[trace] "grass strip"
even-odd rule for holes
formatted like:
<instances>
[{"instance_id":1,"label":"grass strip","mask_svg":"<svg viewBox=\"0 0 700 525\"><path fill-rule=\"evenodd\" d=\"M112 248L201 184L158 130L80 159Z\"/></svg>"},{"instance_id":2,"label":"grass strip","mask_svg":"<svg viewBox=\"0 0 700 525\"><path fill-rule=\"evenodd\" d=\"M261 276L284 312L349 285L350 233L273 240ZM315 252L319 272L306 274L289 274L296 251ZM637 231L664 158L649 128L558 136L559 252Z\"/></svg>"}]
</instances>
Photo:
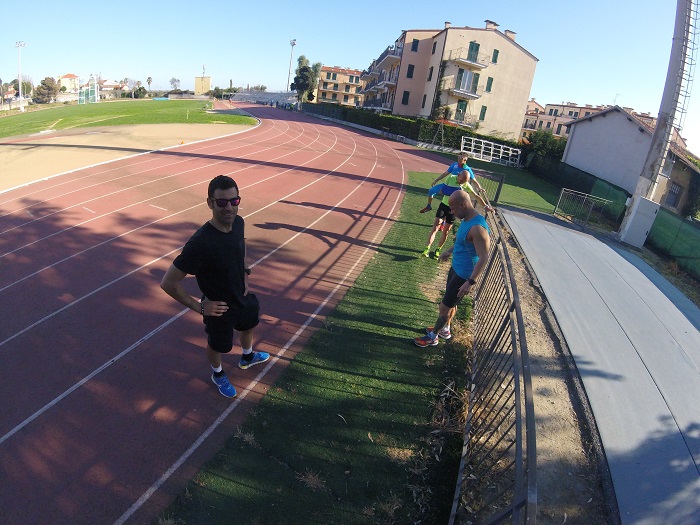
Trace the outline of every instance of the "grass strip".
<instances>
[{"instance_id":1,"label":"grass strip","mask_svg":"<svg viewBox=\"0 0 700 525\"><path fill-rule=\"evenodd\" d=\"M148 124L193 124L211 123L255 125L255 119L246 116L210 111L212 106L211 101L193 100L146 100L129 100L80 105L67 105L9 115L0 119L0 137L5 137L37 133L51 129L58 130L87 127Z\"/></svg>"},{"instance_id":2,"label":"grass strip","mask_svg":"<svg viewBox=\"0 0 700 525\"><path fill-rule=\"evenodd\" d=\"M375 255L351 289L219 454L202 469L175 502L157 519L159 524L290 524L445 523L449 515L462 441L459 425L445 424L445 391L458 391L464 382L465 354L460 344L452 342L421 350L410 340L435 320L445 270L435 260L417 256L424 247L433 216L417 213L425 204L426 190L435 174L411 173L400 214Z\"/></svg>"}]
</instances>

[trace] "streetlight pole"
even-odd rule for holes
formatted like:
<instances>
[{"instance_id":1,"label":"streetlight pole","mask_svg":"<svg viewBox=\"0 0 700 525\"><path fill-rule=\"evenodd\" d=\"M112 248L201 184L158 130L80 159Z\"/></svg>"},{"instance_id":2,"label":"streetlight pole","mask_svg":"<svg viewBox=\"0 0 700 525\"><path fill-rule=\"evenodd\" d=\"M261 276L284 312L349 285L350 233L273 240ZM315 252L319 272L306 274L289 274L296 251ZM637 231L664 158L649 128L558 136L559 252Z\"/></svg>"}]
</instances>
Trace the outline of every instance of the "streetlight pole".
<instances>
[{"instance_id":1,"label":"streetlight pole","mask_svg":"<svg viewBox=\"0 0 700 525\"><path fill-rule=\"evenodd\" d=\"M291 71L293 54L293 49L296 44L296 39L292 39L290 42L291 49L290 58L289 71L288 76L287 87L286 91L291 91L290 86Z\"/></svg>"},{"instance_id":2,"label":"streetlight pole","mask_svg":"<svg viewBox=\"0 0 700 525\"><path fill-rule=\"evenodd\" d=\"M19 98L19 106L20 112L24 112L24 109L22 99L22 88L21 65L21 48L27 44L21 41L17 41L15 45L18 49L18 76Z\"/></svg>"}]
</instances>

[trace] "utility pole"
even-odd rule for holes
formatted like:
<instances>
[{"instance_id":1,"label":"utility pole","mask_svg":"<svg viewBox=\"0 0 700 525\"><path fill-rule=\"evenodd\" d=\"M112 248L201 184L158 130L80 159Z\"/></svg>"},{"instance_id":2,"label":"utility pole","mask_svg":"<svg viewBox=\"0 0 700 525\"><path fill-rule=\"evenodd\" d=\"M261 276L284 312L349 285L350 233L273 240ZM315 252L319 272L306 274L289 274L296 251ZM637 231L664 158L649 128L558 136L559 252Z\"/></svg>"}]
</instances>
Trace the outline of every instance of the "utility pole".
<instances>
[{"instance_id":1,"label":"utility pole","mask_svg":"<svg viewBox=\"0 0 700 525\"><path fill-rule=\"evenodd\" d=\"M296 39L292 39L290 42L291 49L290 58L289 68L288 79L286 87L286 91L291 91L290 86L291 71L293 54L293 49L296 44Z\"/></svg>"},{"instance_id":2,"label":"utility pole","mask_svg":"<svg viewBox=\"0 0 700 525\"><path fill-rule=\"evenodd\" d=\"M26 43L22 41L17 41L14 47L18 48L18 76L19 98L19 106L20 112L24 112L24 108L22 98L22 87L21 64L21 48L25 47Z\"/></svg>"},{"instance_id":3,"label":"utility pole","mask_svg":"<svg viewBox=\"0 0 700 525\"><path fill-rule=\"evenodd\" d=\"M689 42L694 21L693 0L677 0L675 23L670 57L666 80L656 124L642 172L625 214L619 233L619 239L630 244L641 247L646 239L659 206L652 201L658 183L658 179L667 159L675 115L683 92L687 92L692 78L690 73L693 63L690 54L693 48L693 42ZM641 230L635 223L638 208L646 210L640 216ZM646 229L643 235L638 232Z\"/></svg>"}]
</instances>

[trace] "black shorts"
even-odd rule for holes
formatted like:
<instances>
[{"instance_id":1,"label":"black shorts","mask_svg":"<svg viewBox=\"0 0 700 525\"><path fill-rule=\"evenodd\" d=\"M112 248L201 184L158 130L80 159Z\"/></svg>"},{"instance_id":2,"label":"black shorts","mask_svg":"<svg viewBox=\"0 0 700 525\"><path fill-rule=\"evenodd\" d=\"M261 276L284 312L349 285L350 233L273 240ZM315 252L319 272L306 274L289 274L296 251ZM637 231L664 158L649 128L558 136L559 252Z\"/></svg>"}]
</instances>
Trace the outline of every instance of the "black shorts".
<instances>
[{"instance_id":1,"label":"black shorts","mask_svg":"<svg viewBox=\"0 0 700 525\"><path fill-rule=\"evenodd\" d=\"M440 219L444 218L445 222L449 224L453 224L455 219L455 215L451 211L450 207L441 202L437 210L436 214L436 218Z\"/></svg>"},{"instance_id":2,"label":"black shorts","mask_svg":"<svg viewBox=\"0 0 700 525\"><path fill-rule=\"evenodd\" d=\"M451 267L448 274L445 294L443 298L442 303L449 308L455 307L462 299L457 297L458 289L468 280L461 278Z\"/></svg>"},{"instance_id":3,"label":"black shorts","mask_svg":"<svg viewBox=\"0 0 700 525\"><path fill-rule=\"evenodd\" d=\"M253 328L259 324L259 302L255 294L250 293L244 297L245 301L245 305L238 307L229 305L229 310L222 316L204 316L205 330L208 336L208 345L215 351L221 353L226 353L230 352L233 346L233 334L234 330L242 332Z\"/></svg>"}]
</instances>

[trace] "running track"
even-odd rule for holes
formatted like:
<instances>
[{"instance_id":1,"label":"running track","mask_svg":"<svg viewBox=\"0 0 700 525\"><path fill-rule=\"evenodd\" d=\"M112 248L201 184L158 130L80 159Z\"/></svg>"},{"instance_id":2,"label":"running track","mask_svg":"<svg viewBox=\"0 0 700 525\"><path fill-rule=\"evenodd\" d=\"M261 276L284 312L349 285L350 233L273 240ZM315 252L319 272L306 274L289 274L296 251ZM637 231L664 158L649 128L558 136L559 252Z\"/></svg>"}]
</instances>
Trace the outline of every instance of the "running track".
<instances>
[{"instance_id":1,"label":"running track","mask_svg":"<svg viewBox=\"0 0 700 525\"><path fill-rule=\"evenodd\" d=\"M356 278L397 216L408 170L441 172L445 165L404 145L346 129L295 113L253 104L244 108L260 119L260 126L242 133L114 161L0 193L0 524L81 524L150 523L244 419L246 411L257 402ZM243 371L235 367L240 347L225 359L225 366L240 395L232 401L221 397L209 380L210 372L202 348L204 337L201 318L167 297L158 287L165 270L194 230L211 216L204 199L209 180L220 173L236 179L243 199L239 212L245 219L252 288L261 300L261 323L256 331L255 347L274 356L266 366ZM194 278L186 283L196 295Z\"/></svg>"}]
</instances>

